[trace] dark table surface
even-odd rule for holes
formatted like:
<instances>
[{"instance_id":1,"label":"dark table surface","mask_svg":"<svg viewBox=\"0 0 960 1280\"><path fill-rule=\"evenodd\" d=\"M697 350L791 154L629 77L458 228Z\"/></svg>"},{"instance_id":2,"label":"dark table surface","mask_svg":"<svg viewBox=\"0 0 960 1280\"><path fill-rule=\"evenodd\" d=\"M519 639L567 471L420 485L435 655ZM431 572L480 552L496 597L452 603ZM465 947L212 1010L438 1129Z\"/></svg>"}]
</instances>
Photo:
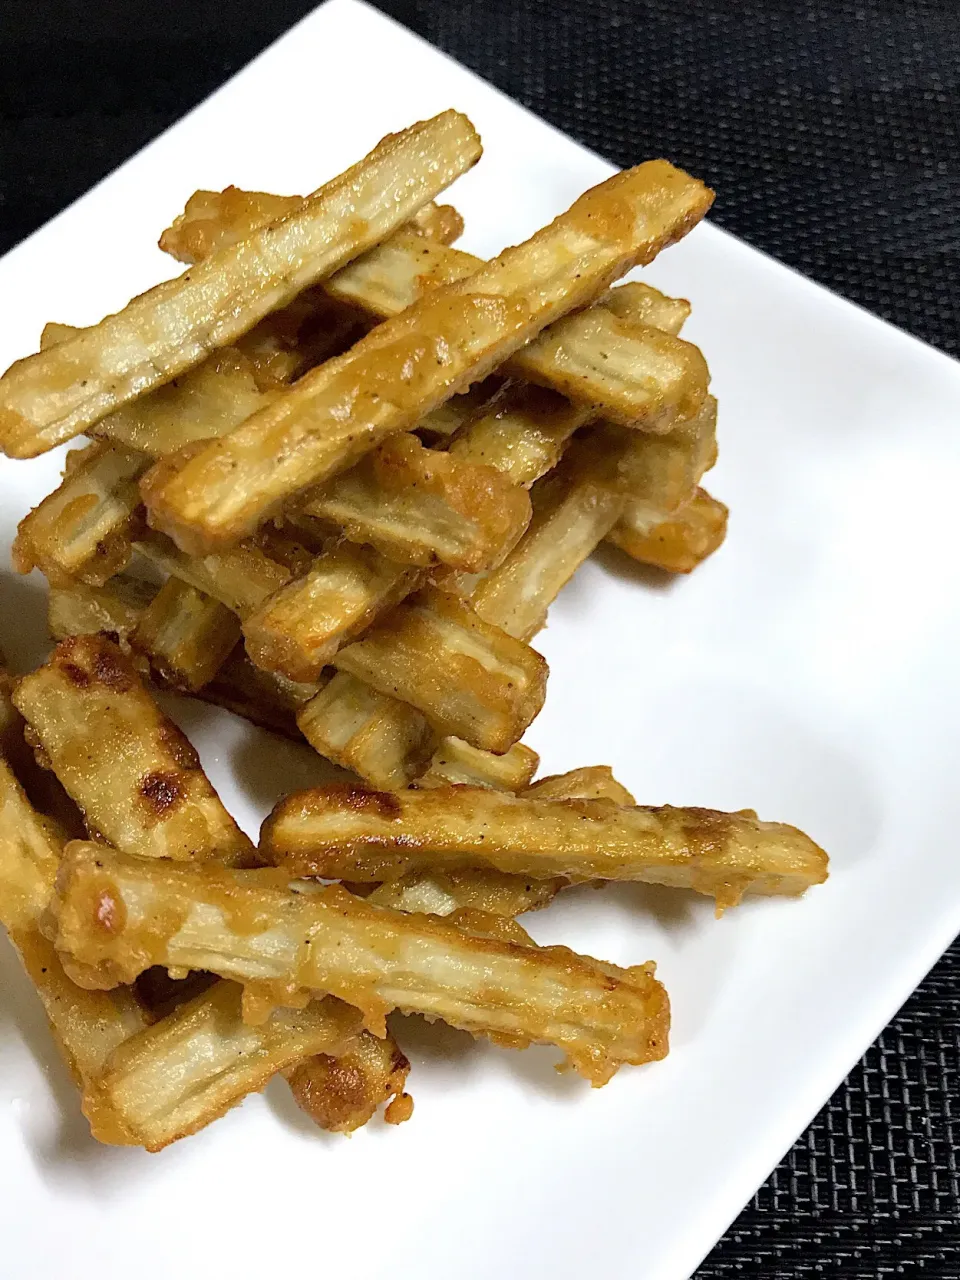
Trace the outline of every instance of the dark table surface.
<instances>
[{"instance_id":1,"label":"dark table surface","mask_svg":"<svg viewBox=\"0 0 960 1280\"><path fill-rule=\"evenodd\" d=\"M760 248L954 356L960 351L960 0L380 0L379 6L551 122L621 165L664 154L718 188L714 219ZM697 1280L733 1277L960 1277L960 1200L956 1140L960 1136L959 945L955 945L847 1079L702 1266ZM94 0L5 0L0 28L0 251L14 245L201 99L313 6L308 0Z\"/></svg>"}]
</instances>

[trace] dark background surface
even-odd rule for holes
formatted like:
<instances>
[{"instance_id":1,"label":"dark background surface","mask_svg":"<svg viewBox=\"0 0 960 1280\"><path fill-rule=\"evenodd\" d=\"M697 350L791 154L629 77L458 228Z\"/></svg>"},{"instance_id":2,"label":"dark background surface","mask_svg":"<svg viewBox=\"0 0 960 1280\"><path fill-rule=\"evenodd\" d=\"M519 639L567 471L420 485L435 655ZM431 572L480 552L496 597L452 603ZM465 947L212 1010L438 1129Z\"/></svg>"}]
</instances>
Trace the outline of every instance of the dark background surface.
<instances>
[{"instance_id":1,"label":"dark background surface","mask_svg":"<svg viewBox=\"0 0 960 1280\"><path fill-rule=\"evenodd\" d=\"M960 0L747 0L381 0L380 7L568 133L624 166L655 154L668 156L718 188L715 219L758 247L956 356L960 305ZM960 1192L957 1162L960 946L955 946L845 1082L697 1273L700 1280L734 1277L960 1277ZM154 4L141 0L0 0L0 251L15 244L181 115L314 6L303 0L170 0Z\"/></svg>"}]
</instances>

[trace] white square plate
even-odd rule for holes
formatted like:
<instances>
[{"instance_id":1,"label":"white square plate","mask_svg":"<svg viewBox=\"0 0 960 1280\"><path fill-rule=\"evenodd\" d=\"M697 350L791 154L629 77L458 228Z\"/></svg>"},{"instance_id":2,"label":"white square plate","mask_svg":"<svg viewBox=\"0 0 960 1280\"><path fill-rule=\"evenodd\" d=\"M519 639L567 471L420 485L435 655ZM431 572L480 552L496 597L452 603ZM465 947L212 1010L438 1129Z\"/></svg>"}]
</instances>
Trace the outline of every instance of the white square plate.
<instances>
[{"instance_id":1,"label":"white square plate","mask_svg":"<svg viewBox=\"0 0 960 1280\"><path fill-rule=\"evenodd\" d=\"M602 1276L670 1280L686 1277L960 928L957 629L960 595L954 503L960 488L960 366L826 292L709 225L702 227L648 270L652 282L695 303L689 333L709 358L721 407L721 462L707 480L733 511L727 545L690 578L663 585L606 554L586 566L556 604L541 642L552 670L548 703L529 736L547 771L606 761L643 801L754 809L805 828L832 853L832 879L800 902L750 902L714 922L709 902L666 890L578 891L528 921L535 935L625 964L655 957L675 1008L671 1057L649 1069L626 1070L599 1092L554 1071L546 1049L514 1054L405 1019L399 1033L414 1063L415 1119L395 1131L375 1122L348 1141L315 1133L276 1084L197 1137L157 1155L100 1148L90 1140L27 984L5 948L0 1046L0 1225L5 1273L42 1279L77 1273L119 1277L339 1275L351 1277ZM88 324L173 270L153 244L196 186L308 191L356 159L386 132L454 105L470 114L485 140L485 159L451 193L466 218L465 246L484 255L523 238L611 168L379 14L349 0L331 0L184 120L0 263L0 364L34 348L44 320ZM278 794L316 776L314 759L217 712L181 703L176 708L227 802L251 833ZM37 658L44 641L42 588L5 571L0 581L0 641L21 663ZM0 539L9 546L18 518L56 482L60 457L0 465Z\"/></svg>"}]
</instances>

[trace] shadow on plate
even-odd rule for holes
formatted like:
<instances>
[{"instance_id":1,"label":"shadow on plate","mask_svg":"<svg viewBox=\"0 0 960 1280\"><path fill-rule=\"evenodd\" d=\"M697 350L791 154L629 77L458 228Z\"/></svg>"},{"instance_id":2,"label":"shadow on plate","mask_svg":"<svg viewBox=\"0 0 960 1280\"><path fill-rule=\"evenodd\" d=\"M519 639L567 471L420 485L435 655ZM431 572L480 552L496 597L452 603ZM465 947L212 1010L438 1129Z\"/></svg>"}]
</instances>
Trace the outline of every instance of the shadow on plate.
<instances>
[{"instance_id":1,"label":"shadow on plate","mask_svg":"<svg viewBox=\"0 0 960 1280\"><path fill-rule=\"evenodd\" d=\"M610 575L630 584L643 586L661 592L667 592L676 587L687 575L672 573L652 565L644 564L632 558L619 548L610 543L602 542L593 553L593 559Z\"/></svg>"},{"instance_id":2,"label":"shadow on plate","mask_svg":"<svg viewBox=\"0 0 960 1280\"><path fill-rule=\"evenodd\" d=\"M52 646L47 627L47 590L43 579L37 572L27 577L8 571L1 571L0 576L0 650L16 675L33 669L43 661Z\"/></svg>"},{"instance_id":3,"label":"shadow on plate","mask_svg":"<svg viewBox=\"0 0 960 1280\"><path fill-rule=\"evenodd\" d=\"M50 1184L87 1186L99 1194L127 1181L135 1167L142 1169L148 1154L139 1149L104 1146L93 1138L81 1110L78 1090L52 1039L42 1005L6 936L0 940L0 1038L15 1037L22 1042L40 1067L54 1104L52 1122L42 1101L27 1099L19 1115L25 1142L39 1174ZM0 1090L9 1095L13 1083L8 1076L16 1069L11 1063L0 1070Z\"/></svg>"},{"instance_id":4,"label":"shadow on plate","mask_svg":"<svg viewBox=\"0 0 960 1280\"><path fill-rule=\"evenodd\" d=\"M301 745L273 733L250 726L235 745L231 755L231 763L238 784L254 804L269 810L283 797L297 790L340 782L358 783L356 777L326 760L306 745Z\"/></svg>"}]
</instances>

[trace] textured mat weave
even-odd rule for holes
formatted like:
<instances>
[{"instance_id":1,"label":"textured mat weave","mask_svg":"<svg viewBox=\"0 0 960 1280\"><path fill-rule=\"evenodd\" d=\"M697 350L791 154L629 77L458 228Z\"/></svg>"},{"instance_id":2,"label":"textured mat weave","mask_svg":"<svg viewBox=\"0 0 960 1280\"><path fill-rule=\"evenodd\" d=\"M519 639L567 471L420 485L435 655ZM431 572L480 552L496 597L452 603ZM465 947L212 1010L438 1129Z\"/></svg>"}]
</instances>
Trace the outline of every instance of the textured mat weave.
<instances>
[{"instance_id":1,"label":"textured mat weave","mask_svg":"<svg viewBox=\"0 0 960 1280\"><path fill-rule=\"evenodd\" d=\"M960 0L752 0L380 0L382 8L564 130L622 165L663 153L718 188L714 218L753 244L953 355L960 351ZM698 1272L698 1280L740 1277L960 1277L960 1200L956 1147L960 1134L960 947L954 948L851 1075ZM227 14L215 0L98 0L97 5L35 3L8 7L0 27L0 150L0 249L14 244L200 99L312 6L302 0L233 0Z\"/></svg>"}]
</instances>

